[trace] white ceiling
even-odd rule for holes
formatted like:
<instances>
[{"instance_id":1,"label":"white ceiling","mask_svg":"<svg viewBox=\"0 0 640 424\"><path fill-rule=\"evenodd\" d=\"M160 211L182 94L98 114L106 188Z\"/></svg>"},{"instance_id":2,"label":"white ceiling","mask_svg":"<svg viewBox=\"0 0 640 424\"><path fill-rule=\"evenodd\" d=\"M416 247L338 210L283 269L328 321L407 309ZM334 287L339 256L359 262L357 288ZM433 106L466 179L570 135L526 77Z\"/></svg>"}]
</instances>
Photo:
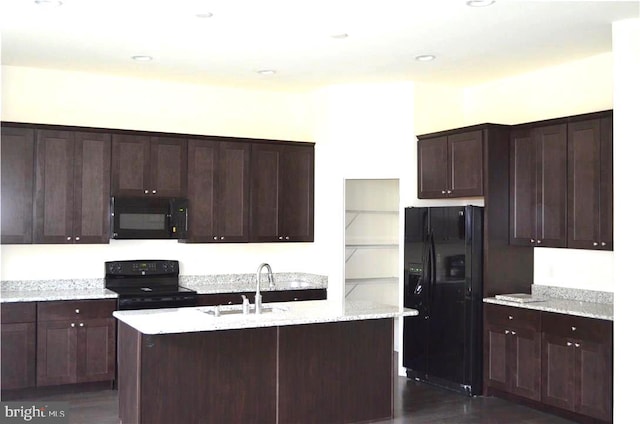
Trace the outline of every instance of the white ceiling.
<instances>
[{"instance_id":1,"label":"white ceiling","mask_svg":"<svg viewBox=\"0 0 640 424\"><path fill-rule=\"evenodd\" d=\"M337 83L408 80L459 85L474 84L611 50L611 23L617 20L640 17L639 1L499 1L487 8L471 8L462 0L64 0L59 7L41 7L31 0L0 0L0 25L2 40L2 64L94 72L196 83L297 90ZM414 57L425 54L436 55L434 62L417 62ZM130 58L135 55L153 56L150 62L136 62ZM275 75L268 76L257 74L260 69L276 69ZM206 12L213 14L209 19L195 16ZM333 38L338 34L348 34L347 38Z\"/></svg>"}]
</instances>

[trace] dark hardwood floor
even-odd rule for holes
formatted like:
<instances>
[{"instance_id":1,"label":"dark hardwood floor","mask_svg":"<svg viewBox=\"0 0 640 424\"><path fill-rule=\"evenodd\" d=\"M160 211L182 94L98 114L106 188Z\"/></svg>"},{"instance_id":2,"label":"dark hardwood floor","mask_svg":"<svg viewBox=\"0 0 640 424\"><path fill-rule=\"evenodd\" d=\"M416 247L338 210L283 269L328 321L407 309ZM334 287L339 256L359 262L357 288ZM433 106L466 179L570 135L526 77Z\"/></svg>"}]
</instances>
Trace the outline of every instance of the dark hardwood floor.
<instances>
[{"instance_id":1,"label":"dark hardwood floor","mask_svg":"<svg viewBox=\"0 0 640 424\"><path fill-rule=\"evenodd\" d=\"M391 420L376 421L377 424L393 423L412 424L511 424L515 423L534 424L570 424L574 422L493 397L480 397L470 398L453 392L410 380L398 376L396 387L395 408L395 418ZM37 400L65 401L70 403L69 424L118 424L117 390L102 390L97 391L59 395L38 396Z\"/></svg>"}]
</instances>

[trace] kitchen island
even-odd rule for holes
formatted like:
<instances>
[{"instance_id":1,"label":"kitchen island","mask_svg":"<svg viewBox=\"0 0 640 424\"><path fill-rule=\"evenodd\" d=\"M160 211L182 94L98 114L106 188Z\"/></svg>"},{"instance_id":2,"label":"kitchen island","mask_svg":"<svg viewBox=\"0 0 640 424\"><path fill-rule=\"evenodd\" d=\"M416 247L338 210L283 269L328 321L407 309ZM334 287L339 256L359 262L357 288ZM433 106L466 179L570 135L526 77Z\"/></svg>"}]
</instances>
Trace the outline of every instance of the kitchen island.
<instances>
[{"instance_id":1,"label":"kitchen island","mask_svg":"<svg viewBox=\"0 0 640 424\"><path fill-rule=\"evenodd\" d=\"M265 304L262 314L243 314L240 306L205 307L113 312L118 321L119 412L122 423L237 423L339 423L357 422L389 418L393 416L393 318L417 314L412 310L367 302L346 302L344 308L327 301L300 302Z\"/></svg>"}]
</instances>

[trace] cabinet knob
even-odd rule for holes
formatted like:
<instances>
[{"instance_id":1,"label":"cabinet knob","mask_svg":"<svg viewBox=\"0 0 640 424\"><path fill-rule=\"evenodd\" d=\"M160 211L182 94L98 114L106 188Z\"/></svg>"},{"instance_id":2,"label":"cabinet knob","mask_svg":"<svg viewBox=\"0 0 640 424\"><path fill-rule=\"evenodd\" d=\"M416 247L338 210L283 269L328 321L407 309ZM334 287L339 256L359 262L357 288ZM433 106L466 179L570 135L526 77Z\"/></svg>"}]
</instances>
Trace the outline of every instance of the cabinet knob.
<instances>
[{"instance_id":1,"label":"cabinet knob","mask_svg":"<svg viewBox=\"0 0 640 424\"><path fill-rule=\"evenodd\" d=\"M226 237L222 236L221 235L220 240L224 240L224 238Z\"/></svg>"},{"instance_id":2,"label":"cabinet knob","mask_svg":"<svg viewBox=\"0 0 640 424\"><path fill-rule=\"evenodd\" d=\"M84 327L84 323L79 323L79 327Z\"/></svg>"},{"instance_id":3,"label":"cabinet knob","mask_svg":"<svg viewBox=\"0 0 640 424\"><path fill-rule=\"evenodd\" d=\"M149 190L144 190L144 193L147 194L149 193Z\"/></svg>"},{"instance_id":4,"label":"cabinet knob","mask_svg":"<svg viewBox=\"0 0 640 424\"><path fill-rule=\"evenodd\" d=\"M567 342L566 344L567 346L571 346L574 345L570 342Z\"/></svg>"},{"instance_id":5,"label":"cabinet knob","mask_svg":"<svg viewBox=\"0 0 640 424\"><path fill-rule=\"evenodd\" d=\"M537 240L537 244L541 244L541 240Z\"/></svg>"},{"instance_id":6,"label":"cabinet knob","mask_svg":"<svg viewBox=\"0 0 640 424\"><path fill-rule=\"evenodd\" d=\"M300 299L298 297L294 297L293 299L294 301L298 301Z\"/></svg>"},{"instance_id":7,"label":"cabinet knob","mask_svg":"<svg viewBox=\"0 0 640 424\"><path fill-rule=\"evenodd\" d=\"M575 347L578 348L580 347L580 344L579 343L575 343Z\"/></svg>"},{"instance_id":8,"label":"cabinet knob","mask_svg":"<svg viewBox=\"0 0 640 424\"><path fill-rule=\"evenodd\" d=\"M577 328L574 326L572 326L571 329L572 331L576 331Z\"/></svg>"},{"instance_id":9,"label":"cabinet knob","mask_svg":"<svg viewBox=\"0 0 640 424\"><path fill-rule=\"evenodd\" d=\"M511 335L516 335L516 332L515 331L511 331Z\"/></svg>"},{"instance_id":10,"label":"cabinet knob","mask_svg":"<svg viewBox=\"0 0 640 424\"><path fill-rule=\"evenodd\" d=\"M446 194L446 190L442 190L441 192L442 194Z\"/></svg>"},{"instance_id":11,"label":"cabinet knob","mask_svg":"<svg viewBox=\"0 0 640 424\"><path fill-rule=\"evenodd\" d=\"M507 336L509 334L509 330L506 330L504 331Z\"/></svg>"},{"instance_id":12,"label":"cabinet knob","mask_svg":"<svg viewBox=\"0 0 640 424\"><path fill-rule=\"evenodd\" d=\"M279 240L283 240L283 237L281 236L278 237Z\"/></svg>"},{"instance_id":13,"label":"cabinet knob","mask_svg":"<svg viewBox=\"0 0 640 424\"><path fill-rule=\"evenodd\" d=\"M75 238L75 241L79 241L80 239L79 235L78 237L77 235Z\"/></svg>"},{"instance_id":14,"label":"cabinet knob","mask_svg":"<svg viewBox=\"0 0 640 424\"><path fill-rule=\"evenodd\" d=\"M447 190L447 194L451 194L452 192L452 190Z\"/></svg>"},{"instance_id":15,"label":"cabinet knob","mask_svg":"<svg viewBox=\"0 0 640 424\"><path fill-rule=\"evenodd\" d=\"M152 190L152 194L156 194L158 192L156 190Z\"/></svg>"},{"instance_id":16,"label":"cabinet knob","mask_svg":"<svg viewBox=\"0 0 640 424\"><path fill-rule=\"evenodd\" d=\"M285 239L288 240L290 239L289 236L285 236Z\"/></svg>"},{"instance_id":17,"label":"cabinet knob","mask_svg":"<svg viewBox=\"0 0 640 424\"><path fill-rule=\"evenodd\" d=\"M594 247L595 246L598 246L598 242L593 242Z\"/></svg>"},{"instance_id":18,"label":"cabinet knob","mask_svg":"<svg viewBox=\"0 0 640 424\"><path fill-rule=\"evenodd\" d=\"M68 241L72 240L71 239L71 237L69 236L65 239Z\"/></svg>"},{"instance_id":19,"label":"cabinet knob","mask_svg":"<svg viewBox=\"0 0 640 424\"><path fill-rule=\"evenodd\" d=\"M530 239L530 243L535 243L535 240L534 239Z\"/></svg>"},{"instance_id":20,"label":"cabinet knob","mask_svg":"<svg viewBox=\"0 0 640 424\"><path fill-rule=\"evenodd\" d=\"M75 323L71 323L70 325L71 327L75 327Z\"/></svg>"},{"instance_id":21,"label":"cabinet knob","mask_svg":"<svg viewBox=\"0 0 640 424\"><path fill-rule=\"evenodd\" d=\"M213 236L213 240L217 240L217 236Z\"/></svg>"},{"instance_id":22,"label":"cabinet knob","mask_svg":"<svg viewBox=\"0 0 640 424\"><path fill-rule=\"evenodd\" d=\"M601 246L606 246L606 242L601 242Z\"/></svg>"},{"instance_id":23,"label":"cabinet knob","mask_svg":"<svg viewBox=\"0 0 640 424\"><path fill-rule=\"evenodd\" d=\"M79 309L75 309L75 313L78 314L80 313L80 310Z\"/></svg>"},{"instance_id":24,"label":"cabinet knob","mask_svg":"<svg viewBox=\"0 0 640 424\"><path fill-rule=\"evenodd\" d=\"M509 320L513 320L513 316L509 315L508 318Z\"/></svg>"}]
</instances>

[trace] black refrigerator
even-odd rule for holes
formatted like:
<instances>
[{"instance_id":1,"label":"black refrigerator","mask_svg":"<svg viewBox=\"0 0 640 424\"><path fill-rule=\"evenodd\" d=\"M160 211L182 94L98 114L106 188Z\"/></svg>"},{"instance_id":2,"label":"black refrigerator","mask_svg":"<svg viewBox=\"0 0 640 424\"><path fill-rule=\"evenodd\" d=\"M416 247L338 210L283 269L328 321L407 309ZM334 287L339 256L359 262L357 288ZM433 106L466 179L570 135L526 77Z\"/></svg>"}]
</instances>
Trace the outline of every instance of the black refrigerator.
<instances>
[{"instance_id":1,"label":"black refrigerator","mask_svg":"<svg viewBox=\"0 0 640 424\"><path fill-rule=\"evenodd\" d=\"M407 370L407 377L462 392L470 396L480 394L482 390L482 249L483 208L474 206L455 207L413 207L405 209L404 270L404 307L418 310L418 316L404 317L403 352L403 365Z\"/></svg>"}]
</instances>

